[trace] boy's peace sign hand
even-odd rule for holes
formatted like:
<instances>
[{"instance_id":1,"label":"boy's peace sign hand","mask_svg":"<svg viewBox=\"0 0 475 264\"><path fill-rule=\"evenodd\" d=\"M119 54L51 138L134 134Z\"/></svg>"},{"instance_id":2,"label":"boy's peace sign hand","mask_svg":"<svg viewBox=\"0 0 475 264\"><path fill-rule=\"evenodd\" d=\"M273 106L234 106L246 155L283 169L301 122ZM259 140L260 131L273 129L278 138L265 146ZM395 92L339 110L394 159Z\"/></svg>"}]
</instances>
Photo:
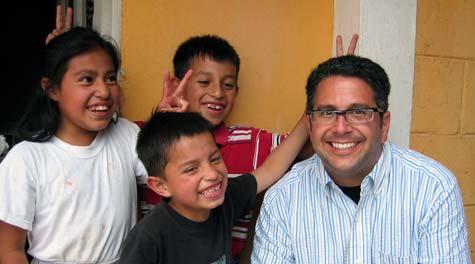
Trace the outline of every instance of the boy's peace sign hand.
<instances>
[{"instance_id":1,"label":"boy's peace sign hand","mask_svg":"<svg viewBox=\"0 0 475 264\"><path fill-rule=\"evenodd\" d=\"M56 27L52 32L47 35L45 42L45 44L48 44L52 39L65 32L71 29L72 25L73 14L73 10L72 7L67 7L66 12L66 17L64 17L64 10L63 6L60 4L56 6Z\"/></svg>"},{"instance_id":2,"label":"boy's peace sign hand","mask_svg":"<svg viewBox=\"0 0 475 264\"><path fill-rule=\"evenodd\" d=\"M358 34L353 34L350 44L348 48L346 56L347 55L354 55L358 39ZM345 55L344 53L343 55L343 48L342 39L341 35L338 35L336 39L336 56L339 57Z\"/></svg>"},{"instance_id":3,"label":"boy's peace sign hand","mask_svg":"<svg viewBox=\"0 0 475 264\"><path fill-rule=\"evenodd\" d=\"M156 111L165 112L186 112L188 106L188 102L183 98L183 92L192 74L192 70L188 70L182 80L181 80L177 86L177 79L171 76L169 72L165 73L164 77L163 86L163 95L158 107L157 107Z\"/></svg>"}]
</instances>

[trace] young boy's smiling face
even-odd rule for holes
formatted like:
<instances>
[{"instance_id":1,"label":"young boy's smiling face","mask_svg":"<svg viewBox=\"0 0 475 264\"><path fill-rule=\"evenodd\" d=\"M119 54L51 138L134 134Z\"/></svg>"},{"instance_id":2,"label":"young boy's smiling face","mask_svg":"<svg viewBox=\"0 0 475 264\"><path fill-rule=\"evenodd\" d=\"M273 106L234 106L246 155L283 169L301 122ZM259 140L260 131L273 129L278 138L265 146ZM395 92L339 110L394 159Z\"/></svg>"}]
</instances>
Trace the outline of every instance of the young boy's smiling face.
<instances>
[{"instance_id":1,"label":"young boy's smiling face","mask_svg":"<svg viewBox=\"0 0 475 264\"><path fill-rule=\"evenodd\" d=\"M199 222L204 221L208 219L210 211L223 203L227 184L227 169L222 158L211 133L202 133L189 137L181 137L175 144L170 147L167 164L164 171L164 187L168 193L171 199L169 205L182 215L191 220Z\"/></svg>"},{"instance_id":2,"label":"young boy's smiling face","mask_svg":"<svg viewBox=\"0 0 475 264\"><path fill-rule=\"evenodd\" d=\"M184 97L189 103L188 112L198 112L215 126L219 125L228 115L231 111L238 92L236 67L229 61L224 61L220 62L213 60L208 57L196 57L191 60L190 67L193 73L184 92Z\"/></svg>"}]
</instances>

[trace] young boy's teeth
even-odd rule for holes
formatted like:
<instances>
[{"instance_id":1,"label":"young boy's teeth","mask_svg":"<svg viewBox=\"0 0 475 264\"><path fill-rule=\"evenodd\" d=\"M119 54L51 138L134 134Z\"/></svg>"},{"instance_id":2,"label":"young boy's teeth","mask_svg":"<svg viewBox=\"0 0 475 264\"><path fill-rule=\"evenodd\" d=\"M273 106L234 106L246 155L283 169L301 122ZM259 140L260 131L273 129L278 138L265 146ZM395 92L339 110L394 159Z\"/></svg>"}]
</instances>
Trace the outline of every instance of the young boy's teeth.
<instances>
[{"instance_id":1,"label":"young boy's teeth","mask_svg":"<svg viewBox=\"0 0 475 264\"><path fill-rule=\"evenodd\" d=\"M330 144L335 148L340 149L349 149L355 146L357 144L352 142L344 143L337 143L334 142Z\"/></svg>"},{"instance_id":2,"label":"young boy's teeth","mask_svg":"<svg viewBox=\"0 0 475 264\"><path fill-rule=\"evenodd\" d=\"M214 110L221 110L222 108L222 106L211 104L207 104L207 107Z\"/></svg>"},{"instance_id":3,"label":"young boy's teeth","mask_svg":"<svg viewBox=\"0 0 475 264\"><path fill-rule=\"evenodd\" d=\"M204 190L206 191L201 192L202 195L207 196L208 196L220 190L221 188L221 184L218 185L210 189Z\"/></svg>"}]
</instances>

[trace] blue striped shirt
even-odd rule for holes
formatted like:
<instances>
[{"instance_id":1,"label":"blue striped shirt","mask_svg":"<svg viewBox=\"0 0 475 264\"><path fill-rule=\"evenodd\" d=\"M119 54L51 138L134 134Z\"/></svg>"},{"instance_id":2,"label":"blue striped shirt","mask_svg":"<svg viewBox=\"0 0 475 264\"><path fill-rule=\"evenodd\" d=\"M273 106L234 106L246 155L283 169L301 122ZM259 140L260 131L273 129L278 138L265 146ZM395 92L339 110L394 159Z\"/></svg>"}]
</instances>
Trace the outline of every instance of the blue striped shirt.
<instances>
[{"instance_id":1,"label":"blue striped shirt","mask_svg":"<svg viewBox=\"0 0 475 264\"><path fill-rule=\"evenodd\" d=\"M321 161L316 155L309 159L295 165L289 173L267 191L258 220L252 258L252 263L450 263L470 263L467 233L462 197L455 178L451 172L437 162L419 153L386 143L380 158L370 174L366 176L361 185L361 198L358 205L345 195L327 174Z\"/></svg>"}]
</instances>

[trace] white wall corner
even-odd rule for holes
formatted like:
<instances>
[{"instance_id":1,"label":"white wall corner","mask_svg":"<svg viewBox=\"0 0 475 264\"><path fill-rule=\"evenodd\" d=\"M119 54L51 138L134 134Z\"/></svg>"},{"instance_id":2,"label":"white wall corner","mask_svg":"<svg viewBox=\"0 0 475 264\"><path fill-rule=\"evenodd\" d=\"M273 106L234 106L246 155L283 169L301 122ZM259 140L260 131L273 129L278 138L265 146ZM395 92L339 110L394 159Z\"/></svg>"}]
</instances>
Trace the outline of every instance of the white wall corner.
<instances>
[{"instance_id":1,"label":"white wall corner","mask_svg":"<svg viewBox=\"0 0 475 264\"><path fill-rule=\"evenodd\" d=\"M117 45L120 46L121 22L121 0L101 0L99 1L94 1L94 5L93 28L103 35L107 36L112 37ZM86 26L86 16L85 14L86 10L85 6L86 4L86 0L75 0L74 5L74 18L73 24L76 26Z\"/></svg>"},{"instance_id":2,"label":"white wall corner","mask_svg":"<svg viewBox=\"0 0 475 264\"><path fill-rule=\"evenodd\" d=\"M336 44L335 40L337 35L341 35L343 39L343 45L345 54L351 39L354 33L360 33L360 0L334 0L334 21L333 36L334 34L333 43L333 56L336 56ZM359 46L358 44L356 51L357 54L359 54Z\"/></svg>"},{"instance_id":3,"label":"white wall corner","mask_svg":"<svg viewBox=\"0 0 475 264\"><path fill-rule=\"evenodd\" d=\"M112 37L119 47L120 45L121 21L121 0L102 0L100 1L94 1L94 9L93 28L102 34L108 36Z\"/></svg>"},{"instance_id":4,"label":"white wall corner","mask_svg":"<svg viewBox=\"0 0 475 264\"><path fill-rule=\"evenodd\" d=\"M381 65L386 71L390 79L391 85L391 91L389 101L391 117L390 140L398 145L409 146L414 74L415 46L417 1L411 0L335 0L334 29L335 34L341 34L344 38L344 44L346 48L352 35L355 31L360 35L357 54L363 57L367 57Z\"/></svg>"}]
</instances>

